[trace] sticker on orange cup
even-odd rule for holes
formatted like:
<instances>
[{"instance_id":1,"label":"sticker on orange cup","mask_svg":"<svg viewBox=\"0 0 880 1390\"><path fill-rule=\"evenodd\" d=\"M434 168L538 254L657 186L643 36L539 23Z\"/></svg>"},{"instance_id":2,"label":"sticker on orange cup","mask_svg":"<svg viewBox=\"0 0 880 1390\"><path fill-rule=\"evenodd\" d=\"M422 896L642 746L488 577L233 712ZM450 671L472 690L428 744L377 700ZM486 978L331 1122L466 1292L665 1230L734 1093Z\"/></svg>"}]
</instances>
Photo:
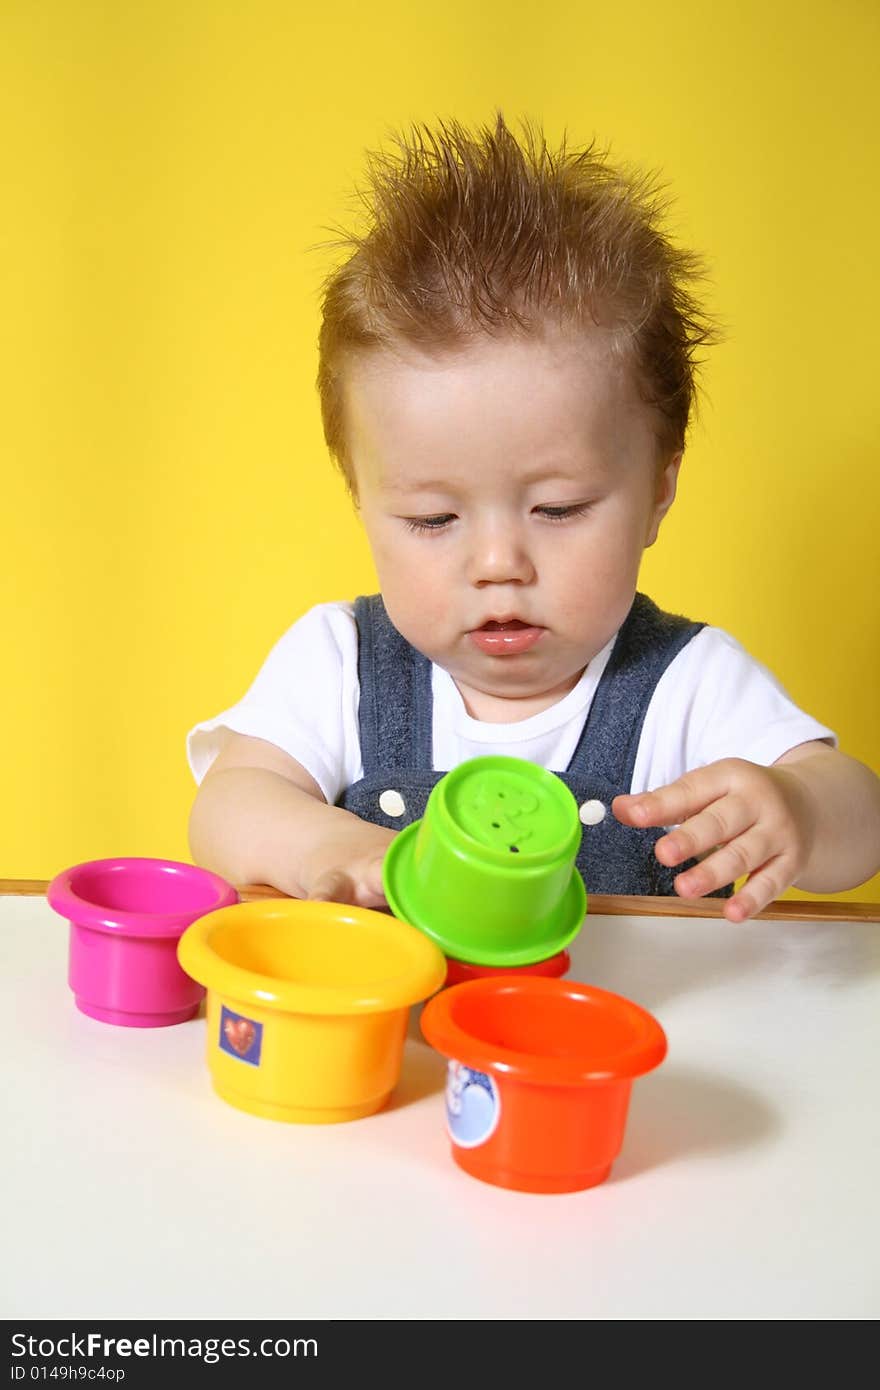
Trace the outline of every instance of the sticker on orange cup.
<instances>
[{"instance_id":1,"label":"sticker on orange cup","mask_svg":"<svg viewBox=\"0 0 880 1390\"><path fill-rule=\"evenodd\" d=\"M500 1099L497 1087L492 1077L485 1073L466 1066L454 1060L449 1060L445 1098L448 1132L453 1142L461 1148L474 1148L487 1141L496 1130L500 1117Z\"/></svg>"}]
</instances>

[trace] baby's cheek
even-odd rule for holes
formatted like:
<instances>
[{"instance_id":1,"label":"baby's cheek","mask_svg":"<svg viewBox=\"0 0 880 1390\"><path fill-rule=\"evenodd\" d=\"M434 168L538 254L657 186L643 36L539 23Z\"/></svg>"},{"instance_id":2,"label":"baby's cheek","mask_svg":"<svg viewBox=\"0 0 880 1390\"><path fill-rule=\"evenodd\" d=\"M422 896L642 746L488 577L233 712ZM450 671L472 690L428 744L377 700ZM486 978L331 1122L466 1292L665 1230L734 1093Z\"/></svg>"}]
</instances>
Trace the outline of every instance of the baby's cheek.
<instances>
[{"instance_id":1,"label":"baby's cheek","mask_svg":"<svg viewBox=\"0 0 880 1390\"><path fill-rule=\"evenodd\" d=\"M420 586L412 583L405 595L397 593L387 594L383 589L383 598L391 621L404 638L418 650L433 659L442 655L450 628L452 606L448 593L436 592L428 585Z\"/></svg>"}]
</instances>

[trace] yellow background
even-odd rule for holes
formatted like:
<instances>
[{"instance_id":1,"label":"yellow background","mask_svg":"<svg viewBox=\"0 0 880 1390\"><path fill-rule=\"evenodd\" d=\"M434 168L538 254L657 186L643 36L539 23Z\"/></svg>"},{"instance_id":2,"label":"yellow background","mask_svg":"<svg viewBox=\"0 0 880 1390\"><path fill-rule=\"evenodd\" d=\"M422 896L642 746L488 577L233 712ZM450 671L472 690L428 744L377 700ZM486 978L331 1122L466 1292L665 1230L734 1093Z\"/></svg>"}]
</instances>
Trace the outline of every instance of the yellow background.
<instances>
[{"instance_id":1,"label":"yellow background","mask_svg":"<svg viewBox=\"0 0 880 1390\"><path fill-rule=\"evenodd\" d=\"M880 629L877 338L877 65L880 12L869 0L574 3L449 0L442 6L346 0L307 11L291 0L6 1L0 5L0 289L3 646L0 877L47 878L77 860L121 853L189 858L185 824L195 788L184 755L187 728L240 698L275 639L311 604L375 589L368 549L323 445L315 386L319 283L334 253L307 249L356 217L364 149L384 144L391 130L442 116L483 124L500 108L517 134L522 115L542 122L550 142L609 144L612 159L661 170L676 198L670 230L708 256L713 282L709 306L729 324L728 342L710 353L677 503L643 569L642 584L660 604L726 627L775 672L801 704L837 730L844 750L879 767ZM880 901L880 877L845 896Z\"/></svg>"}]
</instances>

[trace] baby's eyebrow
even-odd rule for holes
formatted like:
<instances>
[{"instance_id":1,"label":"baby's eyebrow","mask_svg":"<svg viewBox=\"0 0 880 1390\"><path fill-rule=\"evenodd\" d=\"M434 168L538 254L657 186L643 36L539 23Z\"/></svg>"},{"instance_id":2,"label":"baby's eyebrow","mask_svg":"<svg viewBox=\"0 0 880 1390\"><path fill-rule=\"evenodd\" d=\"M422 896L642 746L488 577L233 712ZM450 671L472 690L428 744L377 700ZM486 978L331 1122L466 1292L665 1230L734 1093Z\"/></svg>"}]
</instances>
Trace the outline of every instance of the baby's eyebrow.
<instances>
[{"instance_id":1,"label":"baby's eyebrow","mask_svg":"<svg viewBox=\"0 0 880 1390\"><path fill-rule=\"evenodd\" d=\"M386 478L380 483L381 491L408 494L426 492L447 494L456 492L456 484L449 479L426 479ZM524 487L536 483L568 482L575 483L583 481L583 472L574 468L567 469L557 465L537 469L518 480Z\"/></svg>"},{"instance_id":2,"label":"baby's eyebrow","mask_svg":"<svg viewBox=\"0 0 880 1390\"><path fill-rule=\"evenodd\" d=\"M423 492L447 492L454 491L454 485L448 480L419 480L389 479L382 481L380 485L383 492L391 492L409 494Z\"/></svg>"},{"instance_id":3,"label":"baby's eyebrow","mask_svg":"<svg viewBox=\"0 0 880 1390\"><path fill-rule=\"evenodd\" d=\"M424 498L450 500L455 500L460 493L454 482L445 477L445 480L427 480L423 482L389 481L380 483L380 491L384 496L388 496L403 506L415 499L419 500Z\"/></svg>"}]
</instances>

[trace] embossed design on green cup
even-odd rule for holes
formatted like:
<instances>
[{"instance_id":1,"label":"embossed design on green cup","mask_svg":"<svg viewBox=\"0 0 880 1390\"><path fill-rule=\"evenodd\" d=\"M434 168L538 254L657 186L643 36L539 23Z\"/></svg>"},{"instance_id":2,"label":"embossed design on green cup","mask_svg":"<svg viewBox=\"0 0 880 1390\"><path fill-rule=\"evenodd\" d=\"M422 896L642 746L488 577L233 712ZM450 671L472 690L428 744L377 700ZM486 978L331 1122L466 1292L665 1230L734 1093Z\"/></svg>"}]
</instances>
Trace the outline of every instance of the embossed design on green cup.
<instances>
[{"instance_id":1,"label":"embossed design on green cup","mask_svg":"<svg viewBox=\"0 0 880 1390\"><path fill-rule=\"evenodd\" d=\"M429 934L446 954L470 963L486 965L528 964L564 949L579 931L586 911L586 894L575 863L582 832L576 801L560 778L533 763L504 756L487 756L466 761L440 779L428 800L424 817L397 835L386 856L383 871L385 893L393 913Z\"/></svg>"}]
</instances>

